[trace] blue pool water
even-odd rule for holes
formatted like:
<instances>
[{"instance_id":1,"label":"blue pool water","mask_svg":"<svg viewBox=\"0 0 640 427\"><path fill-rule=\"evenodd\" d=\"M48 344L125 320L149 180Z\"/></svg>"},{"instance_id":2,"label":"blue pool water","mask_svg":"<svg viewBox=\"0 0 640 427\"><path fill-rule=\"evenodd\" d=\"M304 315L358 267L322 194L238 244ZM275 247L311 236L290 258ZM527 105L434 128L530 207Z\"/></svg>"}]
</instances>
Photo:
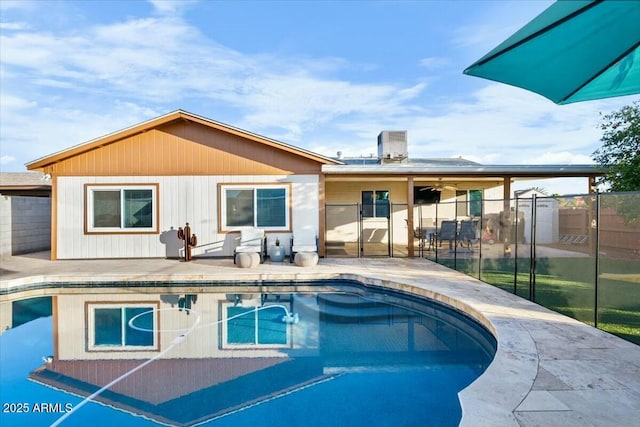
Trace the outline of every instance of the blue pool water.
<instances>
[{"instance_id":1,"label":"blue pool water","mask_svg":"<svg viewBox=\"0 0 640 427\"><path fill-rule=\"evenodd\" d=\"M337 282L325 282L302 287L235 287L169 288L148 287L125 293L116 293L108 286L89 289L51 289L51 297L1 302L0 310L12 312L0 338L0 426L75 425L108 426L195 425L214 426L454 426L459 423L461 411L457 393L478 377L486 368L495 354L495 341L487 331L462 314L429 301Z\"/></svg>"}]
</instances>

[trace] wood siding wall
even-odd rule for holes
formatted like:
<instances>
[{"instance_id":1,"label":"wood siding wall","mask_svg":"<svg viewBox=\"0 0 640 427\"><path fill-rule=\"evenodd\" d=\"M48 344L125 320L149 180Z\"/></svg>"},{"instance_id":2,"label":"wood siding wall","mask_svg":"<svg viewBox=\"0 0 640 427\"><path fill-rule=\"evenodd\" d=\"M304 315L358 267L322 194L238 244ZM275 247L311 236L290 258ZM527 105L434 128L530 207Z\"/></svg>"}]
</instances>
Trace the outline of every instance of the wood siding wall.
<instances>
[{"instance_id":1,"label":"wood siding wall","mask_svg":"<svg viewBox=\"0 0 640 427\"><path fill-rule=\"evenodd\" d=\"M88 294L86 295L57 295L56 309L58 314L54 320L58 333L58 352L55 356L59 360L132 360L147 359L153 357L170 346L176 335L175 331L188 329L193 323L193 316L187 316L184 311L177 311L177 295L143 294L128 295L124 294ZM159 337L159 349L154 351L88 351L87 334L87 319L89 307L94 307L103 304L130 304L128 303L159 305L158 317L160 330ZM220 311L220 303L226 301L226 295L218 293L201 293L193 307L201 318L201 325L209 326L196 328L186 341L165 355L166 359L180 358L185 359L195 359L215 357L284 357L281 349L240 349L226 350L221 348L218 321L221 317ZM245 306L260 306L260 293L255 293L253 301L245 297ZM293 348L299 347L301 343L292 343Z\"/></svg>"},{"instance_id":2,"label":"wood siding wall","mask_svg":"<svg viewBox=\"0 0 640 427\"><path fill-rule=\"evenodd\" d=\"M179 120L105 145L84 153L78 154L47 167L45 171L56 176L85 175L113 176L132 175L269 175L294 174L320 174L321 163L271 146L186 120Z\"/></svg>"},{"instance_id":3,"label":"wood siding wall","mask_svg":"<svg viewBox=\"0 0 640 427\"><path fill-rule=\"evenodd\" d=\"M246 184L273 183L291 183L292 215L292 231L304 228L319 230L319 177L314 175L232 175L228 176L173 176L57 177L55 230L57 259L111 258L178 257L183 244L177 237L177 229L189 222L192 232L198 236L198 246L191 252L195 256L231 256L239 238L239 233L221 233L218 229L218 183ZM158 183L159 216L159 234L85 234L85 215L84 210L85 184L125 184L145 183ZM269 245L278 237L281 242L289 242L290 232L268 233Z\"/></svg>"}]
</instances>

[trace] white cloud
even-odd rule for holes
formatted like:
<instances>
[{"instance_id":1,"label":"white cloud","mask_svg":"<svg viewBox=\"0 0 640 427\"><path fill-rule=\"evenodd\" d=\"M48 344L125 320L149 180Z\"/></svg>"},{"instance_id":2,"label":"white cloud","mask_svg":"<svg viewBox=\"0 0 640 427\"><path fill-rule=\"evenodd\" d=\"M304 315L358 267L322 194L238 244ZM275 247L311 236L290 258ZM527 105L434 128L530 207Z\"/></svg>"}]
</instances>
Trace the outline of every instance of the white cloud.
<instances>
[{"instance_id":1,"label":"white cloud","mask_svg":"<svg viewBox=\"0 0 640 427\"><path fill-rule=\"evenodd\" d=\"M499 84L491 84L474 93L472 102L442 103L435 114L414 117L411 123L410 143L415 144L415 152L409 153L416 157L428 157L435 149L450 156L460 155L466 158L484 163L513 164L532 163L590 163L589 156L600 144L601 131L598 127L599 113L623 104L623 99L558 106L538 95L516 88Z\"/></svg>"},{"instance_id":2,"label":"white cloud","mask_svg":"<svg viewBox=\"0 0 640 427\"><path fill-rule=\"evenodd\" d=\"M27 163L53 153L130 126L166 112L154 111L128 103L122 103L116 102L108 112L94 112L78 109L56 108L55 110L47 108L29 110L29 114L14 114L10 117L2 119L9 125L2 132L2 153L10 153L9 157L20 160L9 164L16 170L24 170L23 164Z\"/></svg>"},{"instance_id":3,"label":"white cloud","mask_svg":"<svg viewBox=\"0 0 640 427\"><path fill-rule=\"evenodd\" d=\"M555 194L565 195L578 194L584 194L589 192L589 182L587 178L549 178L551 179L534 180L516 181L512 186L513 191L535 188L540 188L550 195Z\"/></svg>"},{"instance_id":4,"label":"white cloud","mask_svg":"<svg viewBox=\"0 0 640 427\"><path fill-rule=\"evenodd\" d=\"M71 35L56 35L45 33L21 33L3 36L3 64L21 67L37 78L33 81L49 85L53 82L62 87L66 81L71 81L77 93L106 91L109 95L116 91L142 99L152 99L160 96L172 99L179 97L185 88L193 91L223 88L225 80L242 68L234 52L214 44L204 45L200 33L172 18L129 20L120 24L96 27L83 32L77 31ZM213 74L222 74L223 80L212 79L202 88L198 85L208 73Z\"/></svg>"},{"instance_id":5,"label":"white cloud","mask_svg":"<svg viewBox=\"0 0 640 427\"><path fill-rule=\"evenodd\" d=\"M1 109L8 111L12 110L14 111L21 110L29 108L33 108L37 106L37 104L35 101L31 101L18 96L11 95L5 91L0 92L0 101Z\"/></svg>"},{"instance_id":6,"label":"white cloud","mask_svg":"<svg viewBox=\"0 0 640 427\"><path fill-rule=\"evenodd\" d=\"M412 100L423 89L423 85L406 88L383 84L355 84L347 81L323 80L313 77L298 77L284 74L280 76L255 76L252 80L245 96L238 100L250 113L246 115L244 121L249 128L281 127L288 130L292 138L299 140L302 131L308 131L336 120L340 121L347 117L351 120L354 116L396 116L406 114L408 110L407 102Z\"/></svg>"},{"instance_id":7,"label":"white cloud","mask_svg":"<svg viewBox=\"0 0 640 427\"><path fill-rule=\"evenodd\" d=\"M442 68L451 65L451 59L444 57L427 57L420 60L420 66L430 70Z\"/></svg>"},{"instance_id":8,"label":"white cloud","mask_svg":"<svg viewBox=\"0 0 640 427\"><path fill-rule=\"evenodd\" d=\"M2 0L0 3L0 11L5 12L9 10L33 10L37 8L38 1L32 0Z\"/></svg>"},{"instance_id":9,"label":"white cloud","mask_svg":"<svg viewBox=\"0 0 640 427\"><path fill-rule=\"evenodd\" d=\"M561 151L557 152L545 152L525 163L528 164L590 164L595 163L588 155L570 152L568 151Z\"/></svg>"},{"instance_id":10,"label":"white cloud","mask_svg":"<svg viewBox=\"0 0 640 427\"><path fill-rule=\"evenodd\" d=\"M31 84L37 85L38 102L5 93L2 97L11 100L2 107L15 118L7 128L5 141L15 144L32 139L29 160L99 136L148 118L178 108L184 98L221 103L244 113L232 124L292 143L305 144L310 133L330 123L338 125L349 117L397 117L409 114L411 102L425 90L426 82L405 86L383 83L360 84L320 75L350 66L343 61L330 58L289 57L287 61L268 55L244 55L208 40L196 30L177 18L137 19L111 25L105 25L58 35L41 32L27 32L10 35L3 40L3 66L18 67L26 73L4 74L4 79L17 79L29 74ZM64 89L65 99L42 97L46 89ZM128 108L138 111L133 114L116 103L119 98L126 100ZM164 109L137 107L143 105L168 105L173 107ZM17 112L28 108L29 126L23 113Z\"/></svg>"},{"instance_id":11,"label":"white cloud","mask_svg":"<svg viewBox=\"0 0 640 427\"><path fill-rule=\"evenodd\" d=\"M199 0L148 0L152 5L157 12L163 14L174 14L181 13L185 9L191 6Z\"/></svg>"},{"instance_id":12,"label":"white cloud","mask_svg":"<svg viewBox=\"0 0 640 427\"><path fill-rule=\"evenodd\" d=\"M6 165L14 162L15 160L15 158L11 156L6 155L2 155L1 157L0 155L0 165Z\"/></svg>"},{"instance_id":13,"label":"white cloud","mask_svg":"<svg viewBox=\"0 0 640 427\"><path fill-rule=\"evenodd\" d=\"M0 22L0 30L6 31L19 30L25 30L31 27L30 26L30 25L26 23L22 22Z\"/></svg>"}]
</instances>

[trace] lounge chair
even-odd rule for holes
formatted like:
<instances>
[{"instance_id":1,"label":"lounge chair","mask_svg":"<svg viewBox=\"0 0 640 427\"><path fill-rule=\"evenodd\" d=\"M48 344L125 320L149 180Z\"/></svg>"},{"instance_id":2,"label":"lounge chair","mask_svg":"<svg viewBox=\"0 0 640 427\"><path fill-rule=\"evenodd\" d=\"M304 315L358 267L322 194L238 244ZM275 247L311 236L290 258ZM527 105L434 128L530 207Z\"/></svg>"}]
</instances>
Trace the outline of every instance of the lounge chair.
<instances>
[{"instance_id":1,"label":"lounge chair","mask_svg":"<svg viewBox=\"0 0 640 427\"><path fill-rule=\"evenodd\" d=\"M241 237L240 235L240 244L234 249L234 265L236 262L236 255L239 253L258 253L260 258L260 263L263 263L266 257L267 247L264 230L252 227L240 228Z\"/></svg>"},{"instance_id":2,"label":"lounge chair","mask_svg":"<svg viewBox=\"0 0 640 427\"><path fill-rule=\"evenodd\" d=\"M291 238L290 251L290 263L294 263L295 254L299 252L310 252L317 253L318 249L317 237L314 230L308 230L300 230L294 233Z\"/></svg>"}]
</instances>

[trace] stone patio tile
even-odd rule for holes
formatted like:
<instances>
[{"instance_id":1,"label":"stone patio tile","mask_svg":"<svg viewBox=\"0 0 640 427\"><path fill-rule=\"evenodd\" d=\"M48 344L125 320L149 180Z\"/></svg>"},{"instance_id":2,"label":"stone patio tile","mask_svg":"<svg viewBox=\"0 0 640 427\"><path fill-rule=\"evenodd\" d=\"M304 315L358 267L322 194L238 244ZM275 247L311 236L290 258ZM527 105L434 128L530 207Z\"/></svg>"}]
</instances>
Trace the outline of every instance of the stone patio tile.
<instances>
[{"instance_id":1,"label":"stone patio tile","mask_svg":"<svg viewBox=\"0 0 640 427\"><path fill-rule=\"evenodd\" d=\"M523 401L516 409L516 412L531 411L570 411L571 409L559 400L548 391L544 390L540 390L538 391L531 391Z\"/></svg>"},{"instance_id":2,"label":"stone patio tile","mask_svg":"<svg viewBox=\"0 0 640 427\"><path fill-rule=\"evenodd\" d=\"M532 390L569 390L572 388L555 376L542 367L539 367L537 376L533 385Z\"/></svg>"}]
</instances>

